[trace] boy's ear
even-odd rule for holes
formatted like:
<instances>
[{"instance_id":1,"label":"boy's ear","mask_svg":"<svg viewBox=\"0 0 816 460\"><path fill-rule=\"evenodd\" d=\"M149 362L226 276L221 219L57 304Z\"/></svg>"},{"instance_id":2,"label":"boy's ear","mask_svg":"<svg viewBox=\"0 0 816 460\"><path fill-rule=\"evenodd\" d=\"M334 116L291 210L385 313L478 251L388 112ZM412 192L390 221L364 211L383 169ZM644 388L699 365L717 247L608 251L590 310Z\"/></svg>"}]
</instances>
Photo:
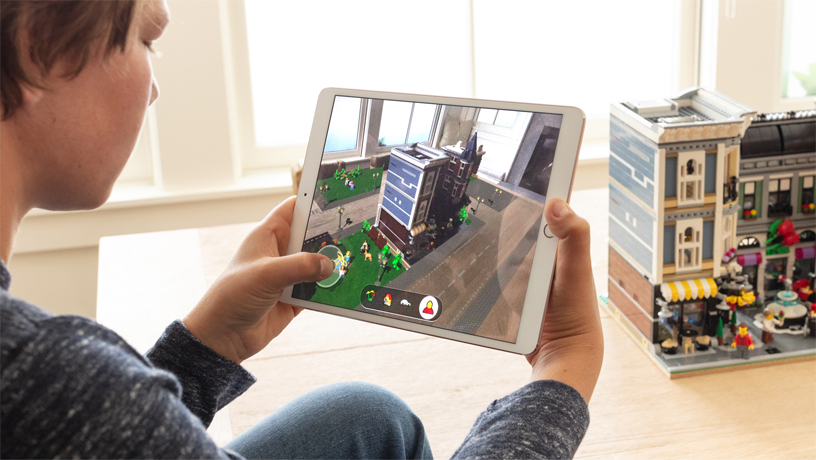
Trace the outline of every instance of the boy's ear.
<instances>
[{"instance_id":1,"label":"boy's ear","mask_svg":"<svg viewBox=\"0 0 816 460\"><path fill-rule=\"evenodd\" d=\"M31 107L37 104L41 99L45 90L25 83L21 83L20 85L22 96L22 103L23 107Z\"/></svg>"}]
</instances>

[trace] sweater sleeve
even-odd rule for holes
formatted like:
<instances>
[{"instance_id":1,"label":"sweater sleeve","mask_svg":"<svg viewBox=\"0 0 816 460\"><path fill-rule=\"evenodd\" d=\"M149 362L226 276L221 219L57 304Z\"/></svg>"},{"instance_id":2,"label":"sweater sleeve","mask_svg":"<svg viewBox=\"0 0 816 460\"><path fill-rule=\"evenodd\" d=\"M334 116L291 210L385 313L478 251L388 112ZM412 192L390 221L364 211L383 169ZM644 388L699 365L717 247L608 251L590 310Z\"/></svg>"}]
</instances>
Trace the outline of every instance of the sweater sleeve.
<instances>
[{"instance_id":1,"label":"sweater sleeve","mask_svg":"<svg viewBox=\"0 0 816 460\"><path fill-rule=\"evenodd\" d=\"M209 413L240 390L239 377L232 377L228 385L219 380L215 385L231 396L211 396L212 391L196 390L201 400L192 404L200 411L195 415L182 400L182 387L174 374L154 367L115 333L85 318L67 316L26 318L12 311L37 308L4 298L3 306L2 412L0 457L7 458L241 458L235 453L218 447L207 434L199 414ZM157 343L158 348L169 346L169 342L184 348L183 334L177 326ZM188 362L198 361L205 367L208 358L199 356L201 351L190 347L177 350ZM197 379L184 375L185 381ZM223 376L220 368L214 373Z\"/></svg>"},{"instance_id":2,"label":"sweater sleeve","mask_svg":"<svg viewBox=\"0 0 816 460\"><path fill-rule=\"evenodd\" d=\"M485 411L481 413L463 443L454 454L453 458L483 459L538 458L572 458L585 434L589 424L589 411L583 398L575 389L559 381L545 380L531 383L505 397L491 403Z\"/></svg>"},{"instance_id":3,"label":"sweater sleeve","mask_svg":"<svg viewBox=\"0 0 816 460\"><path fill-rule=\"evenodd\" d=\"M146 357L154 366L172 373L180 382L182 390L181 394L182 400L189 410L199 418L205 426L209 426L216 412L247 390L256 380L254 376L238 364L219 354L205 345L192 335L180 320L176 320L168 326L154 346L147 352Z\"/></svg>"}]
</instances>

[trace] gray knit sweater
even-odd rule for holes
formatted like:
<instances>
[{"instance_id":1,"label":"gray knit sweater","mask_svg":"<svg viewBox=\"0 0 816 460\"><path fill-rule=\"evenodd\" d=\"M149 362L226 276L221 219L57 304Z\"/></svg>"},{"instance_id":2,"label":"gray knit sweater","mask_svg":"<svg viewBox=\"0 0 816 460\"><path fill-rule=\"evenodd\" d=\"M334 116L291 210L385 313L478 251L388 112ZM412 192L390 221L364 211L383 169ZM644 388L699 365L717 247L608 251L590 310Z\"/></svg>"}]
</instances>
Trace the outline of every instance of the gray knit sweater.
<instances>
[{"instance_id":1,"label":"gray knit sweater","mask_svg":"<svg viewBox=\"0 0 816 460\"><path fill-rule=\"evenodd\" d=\"M221 356L201 343L178 321L172 322L146 356L142 356L115 333L91 320L75 316L56 316L8 295L10 275L0 260L0 340L2 347L0 374L0 458L240 458L236 453L217 447L205 430L216 411L225 406L255 382L255 378L241 366ZM568 458L573 456L588 427L589 419L587 407L579 393L567 385L552 381L533 382L492 404L480 415L464 442L453 456L459 458Z\"/></svg>"}]
</instances>

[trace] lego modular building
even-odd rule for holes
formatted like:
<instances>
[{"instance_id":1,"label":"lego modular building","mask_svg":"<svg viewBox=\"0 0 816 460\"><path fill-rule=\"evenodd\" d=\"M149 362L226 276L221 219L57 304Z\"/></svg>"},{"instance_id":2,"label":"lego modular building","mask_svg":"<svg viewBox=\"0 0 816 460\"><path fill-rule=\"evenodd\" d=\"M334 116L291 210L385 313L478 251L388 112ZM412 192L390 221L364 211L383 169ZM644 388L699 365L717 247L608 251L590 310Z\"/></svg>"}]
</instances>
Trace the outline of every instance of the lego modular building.
<instances>
[{"instance_id":1,"label":"lego modular building","mask_svg":"<svg viewBox=\"0 0 816 460\"><path fill-rule=\"evenodd\" d=\"M816 109L794 112L761 114L753 121L741 142L740 163L740 212L737 225L737 260L755 288L759 299L770 301L780 289L784 289L784 280L809 280L810 289L814 289L814 273L816 269L816 211L814 204L814 177L816 173ZM767 244L769 227L778 219L789 219L799 235L799 242L789 248L769 249Z\"/></svg>"},{"instance_id":2,"label":"lego modular building","mask_svg":"<svg viewBox=\"0 0 816 460\"><path fill-rule=\"evenodd\" d=\"M465 149L449 146L438 149L418 143L410 146L393 148L383 193L378 208L376 225L389 242L409 260L417 250L427 246L428 240L426 233L429 228L428 221L434 217L442 224L460 208L467 199L465 193L471 177L477 173L484 151L476 148L478 134L474 133Z\"/></svg>"},{"instance_id":3,"label":"lego modular building","mask_svg":"<svg viewBox=\"0 0 816 460\"><path fill-rule=\"evenodd\" d=\"M662 301L666 302L674 317L683 319L680 329L714 337L722 311L716 308L718 287L715 279L736 267L736 259L723 264L723 255L736 245L736 226L739 213L738 172L740 139L756 115L754 111L718 93L694 87L674 99L642 103L612 104L610 121L609 218L609 302L621 312L649 343L659 343L672 336L670 331L659 328L659 314Z\"/></svg>"},{"instance_id":4,"label":"lego modular building","mask_svg":"<svg viewBox=\"0 0 816 460\"><path fill-rule=\"evenodd\" d=\"M677 340L678 331L685 337L716 336L720 320L727 324L729 309L723 300L732 280L725 287L725 274L746 273L741 286L751 291L755 283L759 292L770 299L777 290L764 287L781 279L758 270L764 249L758 250L773 219L788 218L800 226L800 242L775 259L798 260L783 275L808 277L813 286L812 186L816 153L813 111L758 116L754 111L718 93L694 87L674 99L612 105L610 135L610 205L609 306L653 355L661 354L658 344L668 339ZM698 358L688 369L712 369L718 358L707 358L707 363ZM663 363L671 374L684 366L673 365L671 369ZM778 139L775 149L767 146L774 138ZM741 182L740 174L751 176ZM812 354L810 349L797 354ZM748 151L743 159L741 149Z\"/></svg>"}]
</instances>

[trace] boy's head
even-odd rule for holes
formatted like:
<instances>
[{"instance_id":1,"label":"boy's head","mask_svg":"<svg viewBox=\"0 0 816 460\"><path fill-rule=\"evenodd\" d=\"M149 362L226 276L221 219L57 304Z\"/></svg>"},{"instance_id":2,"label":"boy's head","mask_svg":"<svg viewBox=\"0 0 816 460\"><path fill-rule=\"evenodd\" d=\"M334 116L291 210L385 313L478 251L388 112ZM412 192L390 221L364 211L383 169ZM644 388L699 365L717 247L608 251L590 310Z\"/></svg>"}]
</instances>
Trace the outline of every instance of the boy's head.
<instances>
[{"instance_id":1,"label":"boy's head","mask_svg":"<svg viewBox=\"0 0 816 460\"><path fill-rule=\"evenodd\" d=\"M0 7L0 58L2 62L1 84L3 113L2 125L3 169L15 171L15 177L3 174L3 180L20 181L15 186L19 193L24 193L27 206L56 210L89 209L104 203L135 145L147 107L159 96L149 57L151 43L161 35L169 19L168 6L161 0L57 1L3 1Z\"/></svg>"}]
</instances>

